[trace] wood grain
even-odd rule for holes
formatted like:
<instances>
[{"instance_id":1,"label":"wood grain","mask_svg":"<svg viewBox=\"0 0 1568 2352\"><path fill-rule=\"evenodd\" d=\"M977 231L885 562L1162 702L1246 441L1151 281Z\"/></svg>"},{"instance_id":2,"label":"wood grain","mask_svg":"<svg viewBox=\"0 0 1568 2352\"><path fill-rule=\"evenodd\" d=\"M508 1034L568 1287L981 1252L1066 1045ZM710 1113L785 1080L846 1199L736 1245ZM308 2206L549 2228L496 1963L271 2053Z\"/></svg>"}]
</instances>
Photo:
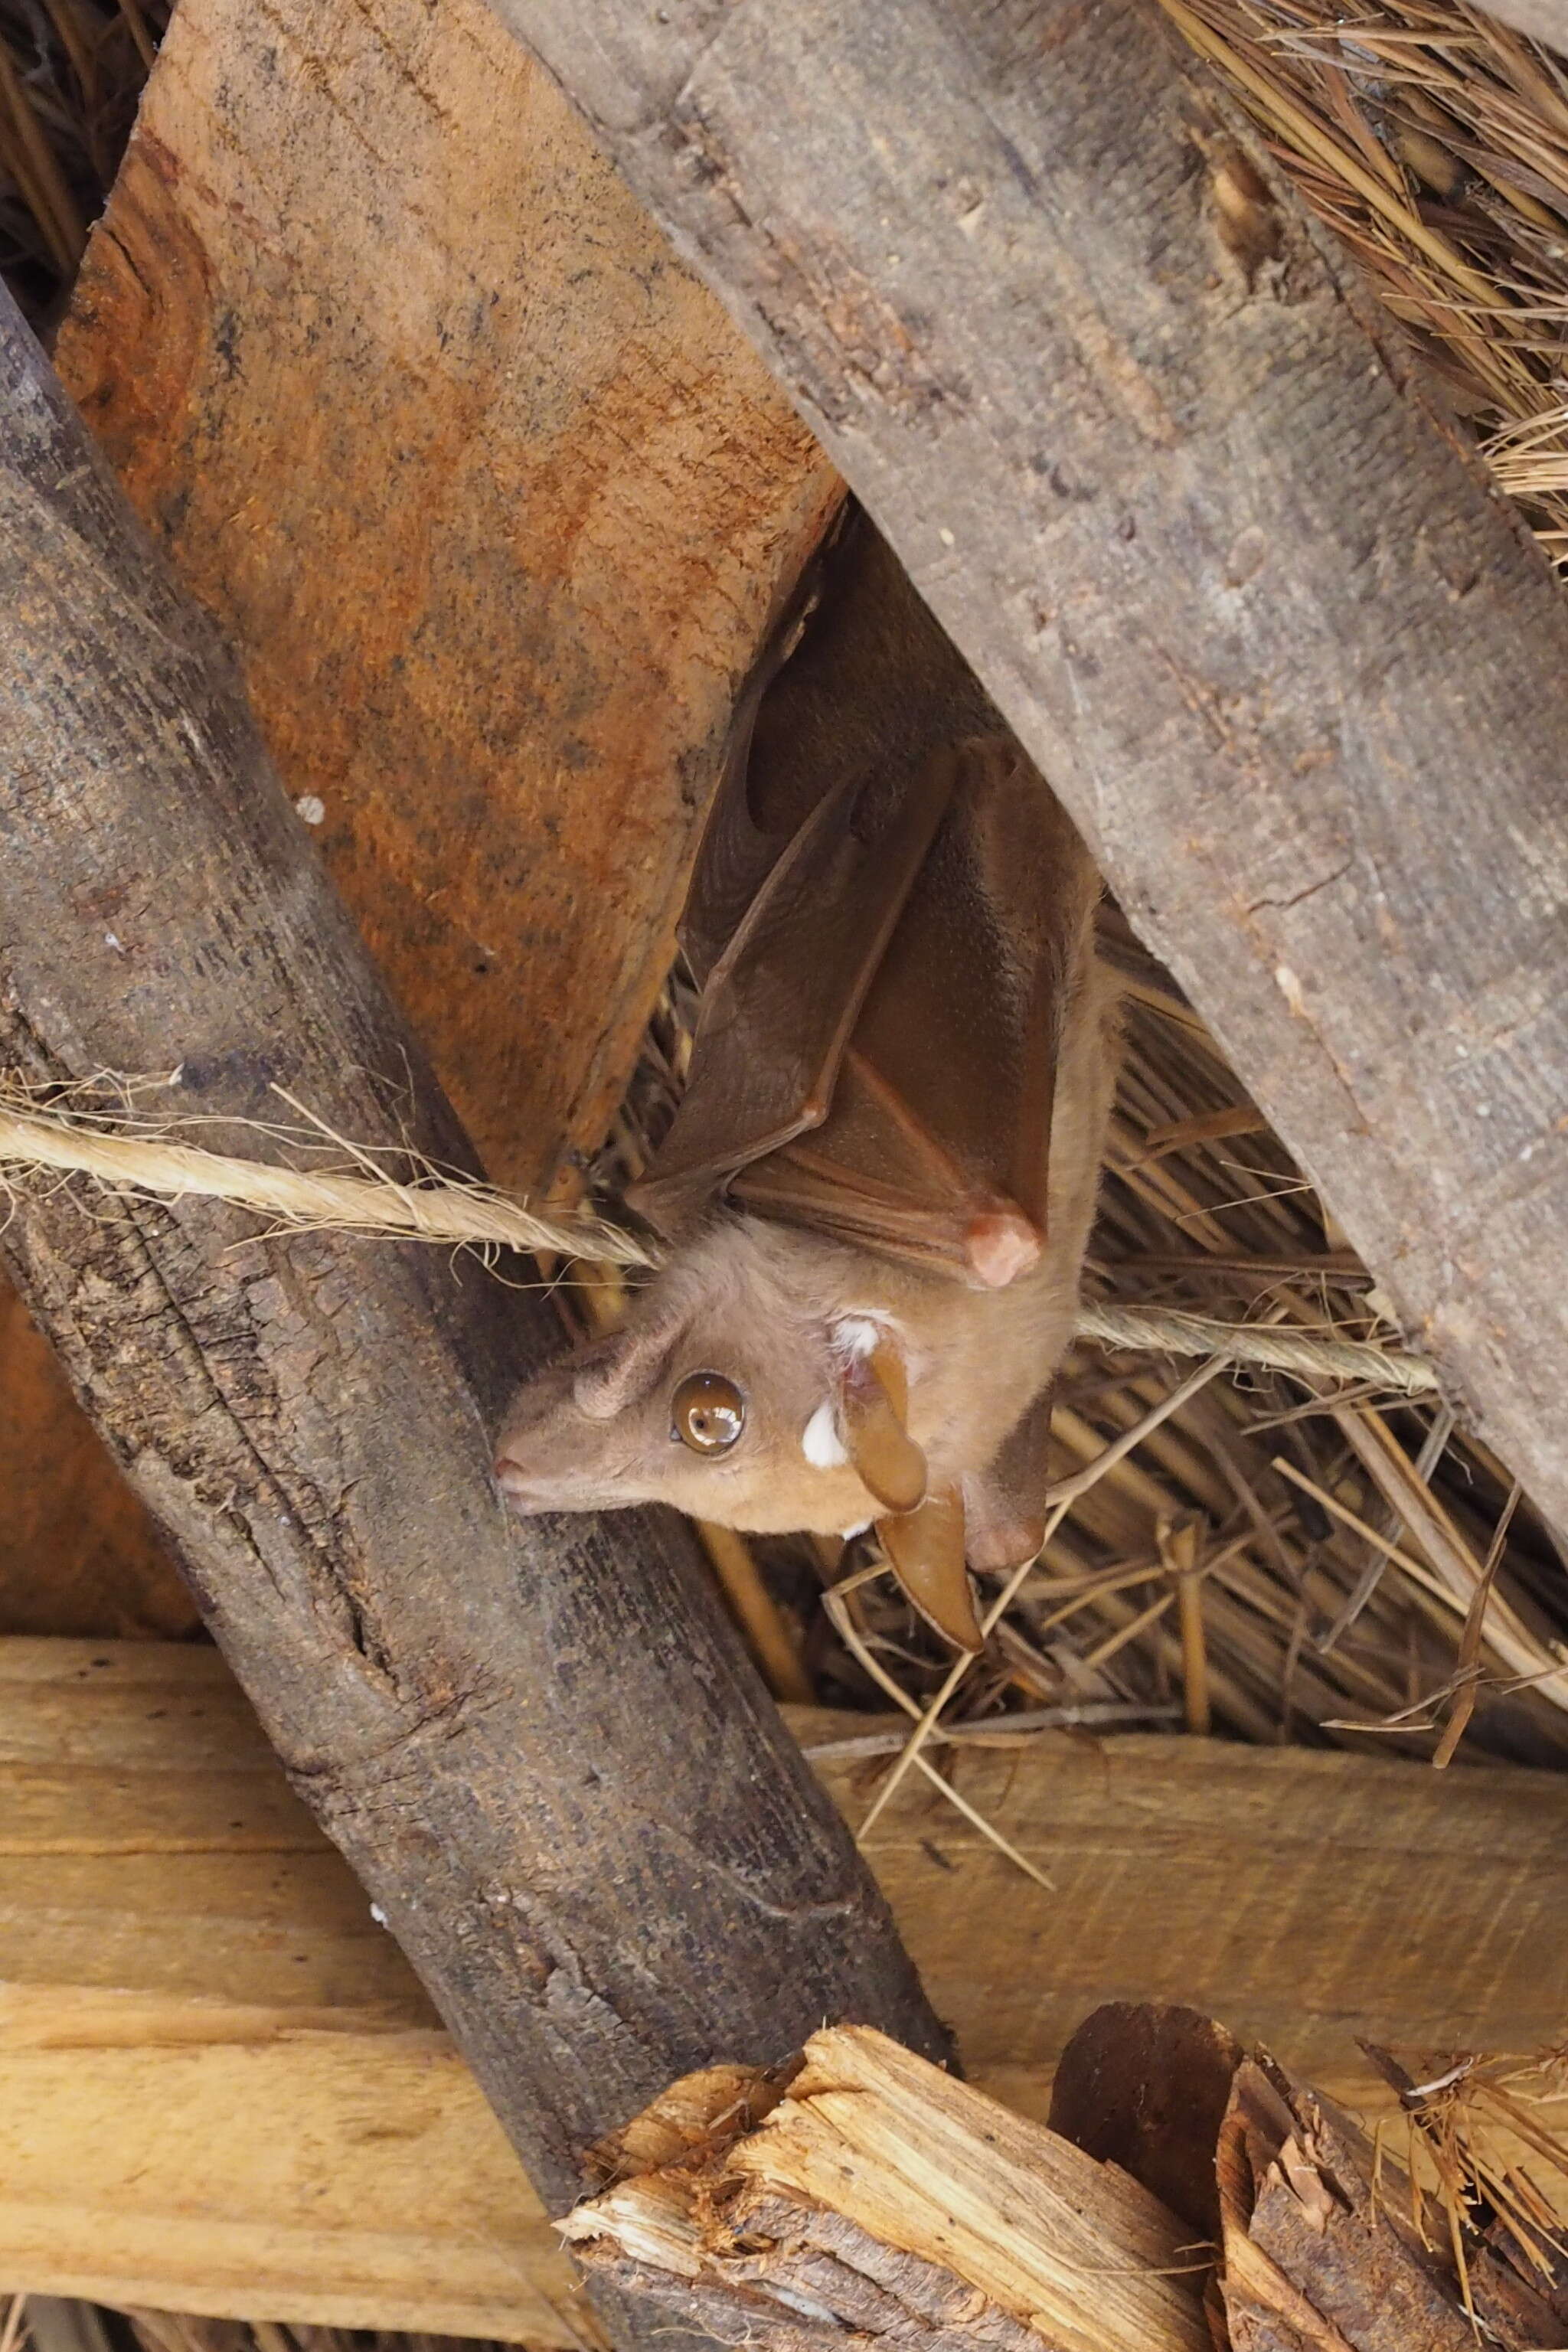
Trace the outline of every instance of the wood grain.
<instances>
[{"instance_id":1,"label":"wood grain","mask_svg":"<svg viewBox=\"0 0 1568 2352\"><path fill-rule=\"evenodd\" d=\"M828 2352L866 2336L939 2352L1213 2352L1191 2254L1192 2228L1118 2165L1103 2163L1055 2130L1019 2118L981 2093L865 2028L849 2025L814 2034L782 2095L778 2078L720 2068L679 2083L616 2142L615 2184L574 2210L564 2230L587 2267L652 2292L674 2315L734 2347L766 2343L777 2352ZM655 2137L675 2143L662 2162L636 2153Z\"/></svg>"},{"instance_id":2,"label":"wood grain","mask_svg":"<svg viewBox=\"0 0 1568 2352\"><path fill-rule=\"evenodd\" d=\"M363 1245L331 1233L261 1235L220 1204L114 1202L66 1186L19 1197L3 1246L98 1424L177 1545L189 1580L296 1785L386 1913L547 2199L571 2200L586 2146L722 2041L809 2032L822 2013L871 2015L933 2051L944 2046L871 1880L788 1740L727 1619L693 1537L668 1515L521 1524L501 1507L490 1475L490 1438L503 1394L560 1339L549 1303L415 1245ZM179 1100L222 1149L289 1089L342 1133L470 1169L475 1158L279 783L221 647L138 523L16 315L0 313L0 1053L37 1081L177 1063Z\"/></svg>"},{"instance_id":3,"label":"wood grain","mask_svg":"<svg viewBox=\"0 0 1568 2352\"><path fill-rule=\"evenodd\" d=\"M673 951L674 921L731 707L777 594L811 550L839 492L836 475L759 361L630 195L553 89L476 0L321 0L302 16L233 0L181 0L55 352L60 373L139 512L237 654L260 729L289 793L322 801L318 839L330 870L495 1181L537 1187L603 1138Z\"/></svg>"},{"instance_id":4,"label":"wood grain","mask_svg":"<svg viewBox=\"0 0 1568 2352\"><path fill-rule=\"evenodd\" d=\"M519 2168L400 1954L296 1798L225 1666L203 1647L11 1641L0 1646L0 2276L19 2285L240 2316L488 2329L564 2347L587 2323ZM1101 1999L1171 1999L1206 2007L1349 2107L1384 2113L1389 2095L1355 2049L1358 2032L1415 2052L1536 2050L1568 2026L1568 1791L1560 1777L1481 1766L1440 1777L1406 1763L1169 1738L1058 1736L1019 1750L949 1749L942 1759L962 1790L1055 1884L1036 1887L914 1775L878 1825L868 1855L973 2080L1020 2115L1046 2121L1058 2053ZM831 1743L866 1720L790 1710L824 1786L853 1823L887 1761L841 1759Z\"/></svg>"},{"instance_id":5,"label":"wood grain","mask_svg":"<svg viewBox=\"0 0 1568 2352\"><path fill-rule=\"evenodd\" d=\"M223 0L187 0L171 27L57 346L58 367L139 511L238 655L263 733L290 795L322 803L316 840L495 1179L530 1187L562 1177L602 1139L670 956L686 869L731 700L777 593L807 553L839 491L832 468L720 307L676 259L552 89L475 0L321 0L302 16ZM0 1452L0 1492L17 1533L0 1548L0 1629L174 1633L181 1606L145 1529L15 1318L0 1318L0 1367L16 1442ZM57 1554L43 1546L85 1489L93 1506Z\"/></svg>"},{"instance_id":6,"label":"wood grain","mask_svg":"<svg viewBox=\"0 0 1568 2352\"><path fill-rule=\"evenodd\" d=\"M1568 1245L1568 831L1562 784L1568 609L1548 567L1339 249L1317 227L1151 0L917 0L893 16L813 0L722 9L694 0L647 10L608 0L496 0L500 16L548 63L627 176L763 350L1088 835L1129 918L1175 973L1459 1401L1548 1513L1568 1525L1568 1296L1540 1275Z\"/></svg>"}]
</instances>

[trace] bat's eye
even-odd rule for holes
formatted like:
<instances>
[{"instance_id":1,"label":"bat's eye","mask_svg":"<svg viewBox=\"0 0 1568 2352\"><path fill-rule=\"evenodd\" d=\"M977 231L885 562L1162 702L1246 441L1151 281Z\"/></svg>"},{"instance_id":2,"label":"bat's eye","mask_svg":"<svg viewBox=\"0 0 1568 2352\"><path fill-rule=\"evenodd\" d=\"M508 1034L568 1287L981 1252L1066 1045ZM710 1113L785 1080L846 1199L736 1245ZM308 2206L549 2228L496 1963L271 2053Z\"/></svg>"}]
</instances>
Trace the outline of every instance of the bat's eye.
<instances>
[{"instance_id":1,"label":"bat's eye","mask_svg":"<svg viewBox=\"0 0 1568 2352\"><path fill-rule=\"evenodd\" d=\"M717 1454L730 1449L741 1436L745 1422L745 1402L739 1387L724 1376L706 1371L689 1375L676 1388L672 1400L672 1436L699 1454Z\"/></svg>"}]
</instances>

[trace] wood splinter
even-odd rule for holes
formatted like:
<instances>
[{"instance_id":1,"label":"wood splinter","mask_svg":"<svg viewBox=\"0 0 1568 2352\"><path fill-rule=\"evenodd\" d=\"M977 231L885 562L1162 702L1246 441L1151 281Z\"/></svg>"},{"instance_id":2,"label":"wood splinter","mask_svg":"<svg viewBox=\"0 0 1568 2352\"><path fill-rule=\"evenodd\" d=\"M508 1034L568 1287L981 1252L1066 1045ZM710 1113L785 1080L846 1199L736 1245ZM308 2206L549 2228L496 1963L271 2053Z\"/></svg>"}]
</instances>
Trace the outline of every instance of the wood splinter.
<instances>
[{"instance_id":1,"label":"wood splinter","mask_svg":"<svg viewBox=\"0 0 1568 2352\"><path fill-rule=\"evenodd\" d=\"M1196 2011L1110 2003L1092 2012L1062 2053L1048 2127L1023 2119L867 2028L818 2032L795 2063L774 2070L722 2066L684 2078L598 2153L611 2184L559 2225L586 2269L650 2296L721 2342L809 2352L879 2340L931 2352L1461 2352L1483 2336L1511 2352L1561 2345L1568 2329L1568 2261L1506 2229L1497 2211L1439 2207L1326 2101Z\"/></svg>"}]
</instances>

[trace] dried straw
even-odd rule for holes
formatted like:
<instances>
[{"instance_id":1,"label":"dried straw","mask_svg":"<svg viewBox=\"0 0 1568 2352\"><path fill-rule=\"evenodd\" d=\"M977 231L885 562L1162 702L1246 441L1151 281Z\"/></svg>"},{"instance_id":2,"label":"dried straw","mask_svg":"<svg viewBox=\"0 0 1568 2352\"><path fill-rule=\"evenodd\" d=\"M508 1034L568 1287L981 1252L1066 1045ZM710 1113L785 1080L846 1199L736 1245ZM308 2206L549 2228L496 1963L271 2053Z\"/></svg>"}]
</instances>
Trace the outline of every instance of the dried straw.
<instances>
[{"instance_id":1,"label":"dried straw","mask_svg":"<svg viewBox=\"0 0 1568 2352\"><path fill-rule=\"evenodd\" d=\"M101 209L131 127L142 84L169 15L168 0L0 0L0 272L29 318L46 329L58 314L80 261L89 225Z\"/></svg>"},{"instance_id":2,"label":"dried straw","mask_svg":"<svg viewBox=\"0 0 1568 2352\"><path fill-rule=\"evenodd\" d=\"M409 1238L451 1245L602 1259L622 1266L648 1266L653 1261L647 1248L630 1234L595 1219L544 1217L520 1200L469 1180L430 1178L416 1184L399 1181L374 1169L366 1151L355 1155L366 1174L300 1170L214 1152L184 1143L99 1128L77 1119L0 1108L0 1181L15 1189L29 1171L85 1174L114 1196L174 1199L207 1198L253 1212L278 1229L339 1230L369 1238Z\"/></svg>"},{"instance_id":3,"label":"dried straw","mask_svg":"<svg viewBox=\"0 0 1568 2352\"><path fill-rule=\"evenodd\" d=\"M1364 0L1350 12L1337 0L1162 0L1175 26L1228 85L1309 205L1357 260L1476 431L1500 486L1519 500L1554 562L1568 560L1568 415L1563 377L1568 333L1568 63L1461 0Z\"/></svg>"}]
</instances>

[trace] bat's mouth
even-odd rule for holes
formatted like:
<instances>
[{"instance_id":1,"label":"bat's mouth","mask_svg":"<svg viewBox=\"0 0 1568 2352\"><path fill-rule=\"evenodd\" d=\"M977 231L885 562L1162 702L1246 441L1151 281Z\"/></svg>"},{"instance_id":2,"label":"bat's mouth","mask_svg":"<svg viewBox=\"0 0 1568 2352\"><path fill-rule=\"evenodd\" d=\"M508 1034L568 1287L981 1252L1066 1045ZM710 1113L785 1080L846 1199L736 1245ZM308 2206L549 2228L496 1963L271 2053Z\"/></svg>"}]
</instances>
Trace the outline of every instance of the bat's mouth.
<instances>
[{"instance_id":1,"label":"bat's mouth","mask_svg":"<svg viewBox=\"0 0 1568 2352\"><path fill-rule=\"evenodd\" d=\"M521 1465L504 1454L495 1459L492 1471L497 1484L510 1507L524 1516L550 1507L550 1499L538 1481L531 1479Z\"/></svg>"},{"instance_id":2,"label":"bat's mouth","mask_svg":"<svg viewBox=\"0 0 1568 2352\"><path fill-rule=\"evenodd\" d=\"M590 1511L620 1510L635 1507L649 1498L625 1491L624 1485L611 1484L600 1489L577 1474L569 1477L530 1467L515 1456L502 1451L494 1460L491 1475L508 1509L523 1518L548 1514L578 1514Z\"/></svg>"}]
</instances>

